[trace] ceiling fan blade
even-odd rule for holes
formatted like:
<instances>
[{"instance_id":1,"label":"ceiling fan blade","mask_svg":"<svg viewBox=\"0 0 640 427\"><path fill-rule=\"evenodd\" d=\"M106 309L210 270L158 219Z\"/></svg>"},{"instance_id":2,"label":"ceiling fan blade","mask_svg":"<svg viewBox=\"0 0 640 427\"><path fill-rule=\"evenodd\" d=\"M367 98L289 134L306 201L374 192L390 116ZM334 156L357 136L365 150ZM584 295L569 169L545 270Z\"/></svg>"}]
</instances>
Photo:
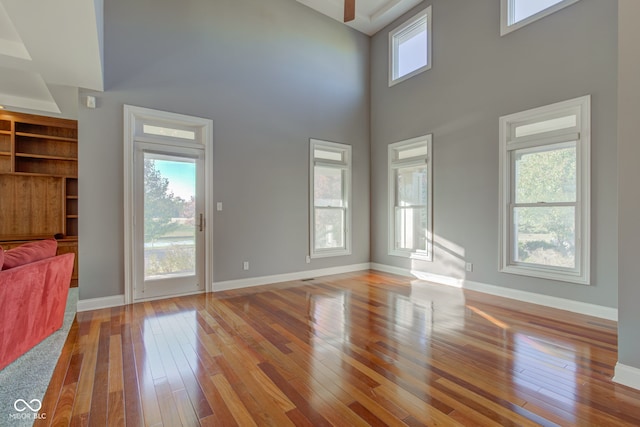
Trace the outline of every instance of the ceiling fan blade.
<instances>
[{"instance_id":1,"label":"ceiling fan blade","mask_svg":"<svg viewBox=\"0 0 640 427\"><path fill-rule=\"evenodd\" d=\"M355 19L355 0L344 0L344 21L345 23L351 21Z\"/></svg>"}]
</instances>

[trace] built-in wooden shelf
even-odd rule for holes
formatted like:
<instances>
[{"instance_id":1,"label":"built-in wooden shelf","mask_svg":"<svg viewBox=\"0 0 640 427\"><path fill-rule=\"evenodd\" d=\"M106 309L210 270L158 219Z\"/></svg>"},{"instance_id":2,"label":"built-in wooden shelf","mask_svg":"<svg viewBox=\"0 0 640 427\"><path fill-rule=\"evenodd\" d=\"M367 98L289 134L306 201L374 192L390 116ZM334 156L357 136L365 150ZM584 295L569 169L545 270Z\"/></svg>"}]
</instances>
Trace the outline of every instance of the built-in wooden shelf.
<instances>
[{"instance_id":1,"label":"built-in wooden shelf","mask_svg":"<svg viewBox=\"0 0 640 427\"><path fill-rule=\"evenodd\" d=\"M55 235L63 235L64 239L58 239L59 253L74 252L76 256L72 286L77 286L78 279L77 258L78 214L78 179L77 121L18 113L0 111L0 201L0 245L7 249L29 241L51 238Z\"/></svg>"},{"instance_id":2,"label":"built-in wooden shelf","mask_svg":"<svg viewBox=\"0 0 640 427\"><path fill-rule=\"evenodd\" d=\"M16 132L15 135L20 137L39 138L49 140L62 141L73 142L77 142L77 138L64 137L48 135L44 134L30 133L20 132ZM9 134L11 133L10 131Z\"/></svg>"},{"instance_id":3,"label":"built-in wooden shelf","mask_svg":"<svg viewBox=\"0 0 640 427\"><path fill-rule=\"evenodd\" d=\"M77 162L77 158L73 158L57 156L45 155L38 154L24 153L16 153L15 156L18 157L30 158L43 159L53 160L70 161Z\"/></svg>"}]
</instances>

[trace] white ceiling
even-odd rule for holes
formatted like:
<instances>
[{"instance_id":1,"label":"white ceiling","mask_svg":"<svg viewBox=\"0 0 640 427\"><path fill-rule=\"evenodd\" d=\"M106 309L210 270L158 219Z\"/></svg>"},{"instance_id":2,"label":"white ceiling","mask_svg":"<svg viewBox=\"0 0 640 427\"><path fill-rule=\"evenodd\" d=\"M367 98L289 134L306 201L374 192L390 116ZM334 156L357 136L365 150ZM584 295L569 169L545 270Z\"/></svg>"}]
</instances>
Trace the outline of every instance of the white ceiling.
<instances>
[{"instance_id":1,"label":"white ceiling","mask_svg":"<svg viewBox=\"0 0 640 427\"><path fill-rule=\"evenodd\" d=\"M415 6L424 0L356 0L356 18L352 21L345 24L365 34L372 36L378 31ZM296 0L299 2L312 8L321 13L341 22L343 21L344 11L344 0Z\"/></svg>"},{"instance_id":2,"label":"white ceiling","mask_svg":"<svg viewBox=\"0 0 640 427\"><path fill-rule=\"evenodd\" d=\"M50 113L61 113L52 90L52 86L64 86L102 91L104 87L103 68L102 0L0 0L0 104L8 109L27 109Z\"/></svg>"}]
</instances>

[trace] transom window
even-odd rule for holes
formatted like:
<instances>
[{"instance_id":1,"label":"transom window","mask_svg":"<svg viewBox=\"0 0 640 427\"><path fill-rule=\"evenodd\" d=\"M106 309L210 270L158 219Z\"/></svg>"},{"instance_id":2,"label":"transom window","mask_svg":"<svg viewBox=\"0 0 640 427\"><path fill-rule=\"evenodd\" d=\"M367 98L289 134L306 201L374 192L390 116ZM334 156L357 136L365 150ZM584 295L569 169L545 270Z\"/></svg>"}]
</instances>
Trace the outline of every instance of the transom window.
<instances>
[{"instance_id":1,"label":"transom window","mask_svg":"<svg viewBox=\"0 0 640 427\"><path fill-rule=\"evenodd\" d=\"M350 215L351 149L350 145L321 141L311 139L310 144L310 236L311 246L310 254L312 258L342 255L350 254Z\"/></svg>"},{"instance_id":2,"label":"transom window","mask_svg":"<svg viewBox=\"0 0 640 427\"><path fill-rule=\"evenodd\" d=\"M390 64L389 75L389 87L431 68L431 6L419 13L389 33Z\"/></svg>"},{"instance_id":3,"label":"transom window","mask_svg":"<svg viewBox=\"0 0 640 427\"><path fill-rule=\"evenodd\" d=\"M588 96L507 116L500 118L501 220L501 271L511 273L588 284L589 280L589 242L590 230L589 211L590 201L590 99Z\"/></svg>"},{"instance_id":4,"label":"transom window","mask_svg":"<svg viewBox=\"0 0 640 427\"><path fill-rule=\"evenodd\" d=\"M519 28L553 13L574 3L580 0L501 0L501 35L504 35Z\"/></svg>"},{"instance_id":5,"label":"transom window","mask_svg":"<svg viewBox=\"0 0 640 427\"><path fill-rule=\"evenodd\" d=\"M425 136L403 141L389 145L388 152L389 200L389 254L399 256L431 261L433 259L432 238L432 169L431 165L432 135Z\"/></svg>"},{"instance_id":6,"label":"transom window","mask_svg":"<svg viewBox=\"0 0 640 427\"><path fill-rule=\"evenodd\" d=\"M151 135L183 139L191 140L195 140L196 136L196 132L192 130L177 129L172 127L158 126L143 124L143 133Z\"/></svg>"}]
</instances>

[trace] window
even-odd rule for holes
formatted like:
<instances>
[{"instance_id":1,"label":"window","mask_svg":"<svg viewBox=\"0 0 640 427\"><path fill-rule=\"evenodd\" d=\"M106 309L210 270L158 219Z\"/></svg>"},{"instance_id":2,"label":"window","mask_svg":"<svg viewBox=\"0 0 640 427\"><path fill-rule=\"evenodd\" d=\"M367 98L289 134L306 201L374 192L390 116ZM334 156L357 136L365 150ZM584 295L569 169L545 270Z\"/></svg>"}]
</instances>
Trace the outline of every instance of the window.
<instances>
[{"instance_id":1,"label":"window","mask_svg":"<svg viewBox=\"0 0 640 427\"><path fill-rule=\"evenodd\" d=\"M432 234L432 168L431 164L432 142L432 134L388 145L389 206L389 254L399 256L432 261L433 257Z\"/></svg>"},{"instance_id":2,"label":"window","mask_svg":"<svg viewBox=\"0 0 640 427\"><path fill-rule=\"evenodd\" d=\"M500 159L501 181L500 187L501 257L501 271L530 276L585 284L589 284L590 233L590 97L586 96L556 104L506 116L500 118Z\"/></svg>"},{"instance_id":3,"label":"window","mask_svg":"<svg viewBox=\"0 0 640 427\"><path fill-rule=\"evenodd\" d=\"M542 18L579 1L580 0L501 0L501 36L518 29L530 23Z\"/></svg>"},{"instance_id":4,"label":"window","mask_svg":"<svg viewBox=\"0 0 640 427\"><path fill-rule=\"evenodd\" d=\"M311 139L310 144L310 193L311 197L310 210L310 222L311 246L310 254L312 258L342 255L350 255L350 215L351 147L344 144L327 142Z\"/></svg>"},{"instance_id":5,"label":"window","mask_svg":"<svg viewBox=\"0 0 640 427\"><path fill-rule=\"evenodd\" d=\"M389 75L389 86L396 84L422 72L431 68L431 5L423 11L422 11L400 26L392 31L389 35L390 66Z\"/></svg>"},{"instance_id":6,"label":"window","mask_svg":"<svg viewBox=\"0 0 640 427\"><path fill-rule=\"evenodd\" d=\"M143 133L151 135L183 139L192 140L196 140L196 132L192 130L188 130L178 129L173 128L164 126L158 126L143 124Z\"/></svg>"}]
</instances>

